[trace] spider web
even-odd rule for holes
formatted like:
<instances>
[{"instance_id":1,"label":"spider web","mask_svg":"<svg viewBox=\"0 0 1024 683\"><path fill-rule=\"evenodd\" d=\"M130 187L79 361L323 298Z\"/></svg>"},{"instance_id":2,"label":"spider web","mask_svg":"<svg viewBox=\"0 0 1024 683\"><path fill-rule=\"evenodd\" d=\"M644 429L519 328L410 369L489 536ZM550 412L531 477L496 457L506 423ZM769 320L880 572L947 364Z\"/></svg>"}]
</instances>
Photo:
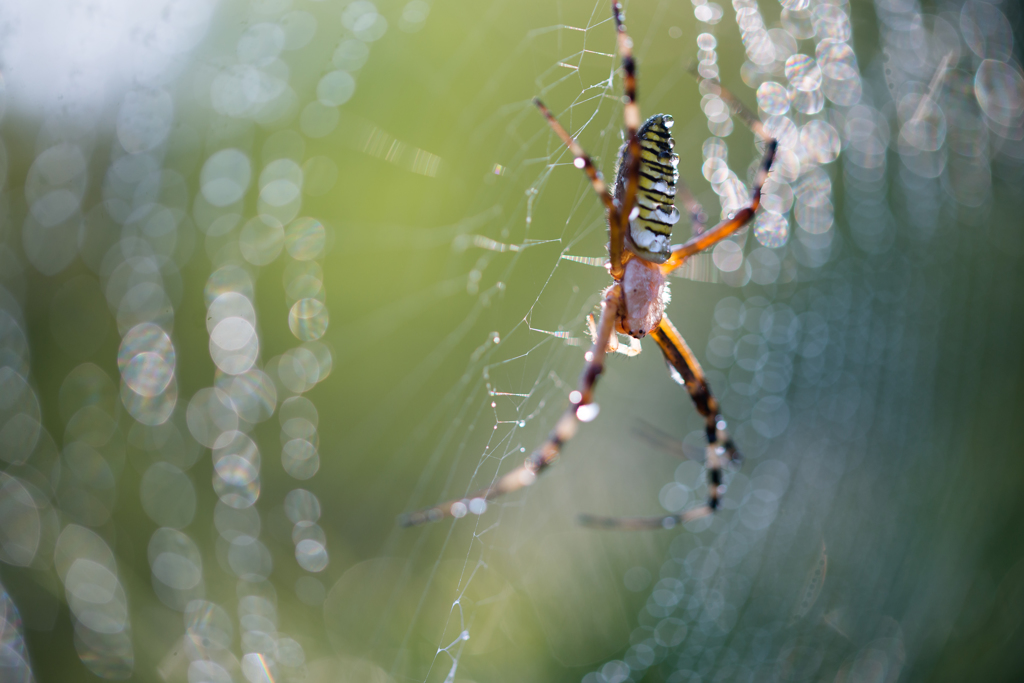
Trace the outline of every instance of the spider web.
<instances>
[{"instance_id":1,"label":"spider web","mask_svg":"<svg viewBox=\"0 0 1024 683\"><path fill-rule=\"evenodd\" d=\"M863 49L864 81L855 58L829 58L849 37L849 5L792 5L780 23L779 8L739 2L734 6L628 5L627 22L638 56L641 111L673 113L681 173L714 220L746 202L747 165L759 160L748 131L724 119L685 70L710 49L701 31L716 35L721 77L783 137L784 187L773 185L758 224L697 262L673 284L674 302L667 311L699 354L747 461L729 480L722 514L674 532L624 534L580 529L572 522L579 511L640 516L678 511L704 501L700 424L683 389L668 382L660 355L651 348L638 359L611 358L596 390L602 413L565 448L559 465L526 490L489 502L484 513L392 535L384 553L407 557L378 588L391 596L370 647L392 640L392 676L418 680L542 677L608 683L631 680L896 679L905 671L930 672L940 646L925 641L935 619L971 632L963 610L978 585L953 566L926 589L956 593L937 606L917 584L929 550L906 550L915 526L891 524L908 516L931 529L950 528L965 542L967 529L950 511L928 510L927 498L954 485L931 461L938 449L945 469L958 471L966 456L960 430L938 419L944 401L972 402L981 386L956 390L936 383L936 370L965 349L955 338L938 342L930 335L967 302L952 296L942 271L958 221L971 225L994 199L990 180L974 186L961 174L980 159L945 146L972 127L959 102L971 56L945 52L942 39L960 6L929 16L914 48L899 44L900 27L920 24L920 7L894 3L853 9L852 23L878 20L882 57ZM404 441L392 471L420 467L422 474L404 509L411 510L486 487L540 443L567 402L588 344L586 321L607 281L601 269L606 238L602 208L569 156L527 102L532 93L541 97L610 177L621 138L620 85L608 7L598 1L590 12L559 6L559 23L531 30L482 89L502 91L517 69L534 74L533 89L469 129L469 144L491 151L491 175L476 204L476 224L453 239L454 262L468 268L467 292L479 301L440 348L465 348L469 359L456 384ZM794 40L790 53L815 53L825 75L826 108L802 102L801 69L750 74L759 12L777 50L786 51L780 25ZM791 109L780 114L771 89L754 92L742 82L788 84ZM833 163L832 140L803 136L814 120L841 137L845 155ZM991 162L1019 168L1013 133ZM738 187L711 176L727 155ZM1009 295L1005 279L972 295L985 298ZM991 242L971 252L986 262L993 258ZM957 543L929 535L932 549ZM1018 581L1015 567L998 590ZM786 128L785 113L802 134ZM889 192L891 208L876 198Z\"/></svg>"},{"instance_id":2,"label":"spider web","mask_svg":"<svg viewBox=\"0 0 1024 683\"><path fill-rule=\"evenodd\" d=\"M541 486L494 502L480 519L468 518L443 531L427 528L417 533L444 535L440 560L429 567L421 605L443 594L453 595L428 677L454 677L465 653L474 654L474 634L482 631L485 640L517 635L488 633L510 612L538 610L526 627L541 630L556 661L569 667L587 667L628 645L633 624L620 581L630 571L636 593L649 592L649 570L637 561L637 554L653 558L668 552L669 538L606 539L573 526L574 513L584 510L625 513L655 512L658 492L680 463L660 449L638 448L638 434L678 445L684 435L696 446L700 426L684 393L667 381L660 355L649 353L637 361L612 361L598 392L603 415L566 449L588 462L562 465L544 479L548 495L539 500ZM426 423L451 422L427 464L422 482L443 481L439 498L455 496L490 483L498 473L513 467L542 439L563 407L580 367L578 346L587 344L585 316L593 310L607 277L595 268L606 240L602 208L564 150L525 102L496 123L515 143L495 146L494 184L513 185L498 201L515 207L508 219L493 223L488 233L459 236L453 246L474 258L469 277L469 292L500 297L496 307L509 317L474 350L464 379L470 386L445 399L458 406L451 420L430 416ZM604 3L596 3L587 25L561 25L532 32L522 52L539 52L555 43L560 57L536 78L536 90L609 174L621 139L621 112L611 25ZM653 16L647 28L633 16L630 25L640 61L641 104L646 112L680 110L657 101L663 91L690 90L691 96L674 99L694 109L697 85L684 71L696 51L691 39L688 57L677 56L659 72L646 60L655 35L674 48L662 17ZM695 184L708 123L698 110L689 118L677 114L676 136L684 178ZM669 485L663 493L673 511L700 500L700 464L689 462L679 468L684 483ZM705 298L697 308L707 317L724 293L715 287L677 283L677 299ZM661 477L629 477L633 459L661 460ZM706 261L687 274L714 281L723 273ZM664 637L675 641L686 622L669 619ZM720 203L704 183L702 198L714 216ZM429 494L416 493L409 507L432 503ZM690 532L723 526L717 522L698 522ZM670 435L640 421L664 424ZM514 276L524 269L531 274L527 283ZM685 331L693 323L678 320ZM777 487L779 477L767 477Z\"/></svg>"},{"instance_id":3,"label":"spider web","mask_svg":"<svg viewBox=\"0 0 1024 683\"><path fill-rule=\"evenodd\" d=\"M828 2L629 2L624 9L637 58L641 112L673 114L680 172L713 222L745 205L760 148L708 79L720 78L780 140L780 153L753 225L680 269L667 312L701 361L746 462L728 473L721 512L677 529L632 534L579 528L576 514L657 515L703 504L702 421L650 342L638 357L612 356L594 394L601 409L535 485L440 523L398 530L395 515L466 495L521 464L565 408L589 343L587 320L607 284L604 209L530 100L539 95L611 178L622 137L621 85L608 3L330 3L272 0L220 6L177 0L159 11L102 2L85 15L4 14L0 233L0 678L51 679L154 677L169 681L381 680L784 681L1018 677L1024 567L1018 546L1022 470L1011 428L1020 412L1022 112L1019 11L1006 3ZM684 217L674 240L690 237Z\"/></svg>"}]
</instances>

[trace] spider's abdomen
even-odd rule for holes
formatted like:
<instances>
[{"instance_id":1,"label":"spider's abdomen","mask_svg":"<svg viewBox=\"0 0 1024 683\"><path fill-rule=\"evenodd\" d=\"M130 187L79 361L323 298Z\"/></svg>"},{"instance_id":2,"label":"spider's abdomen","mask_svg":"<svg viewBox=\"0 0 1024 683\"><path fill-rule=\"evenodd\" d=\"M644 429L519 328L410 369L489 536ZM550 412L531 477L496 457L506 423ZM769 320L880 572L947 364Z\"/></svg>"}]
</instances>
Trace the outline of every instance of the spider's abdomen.
<instances>
[{"instance_id":1,"label":"spider's abdomen","mask_svg":"<svg viewBox=\"0 0 1024 683\"><path fill-rule=\"evenodd\" d=\"M667 255L670 251L669 243L672 227L679 219L679 213L674 205L678 172L678 156L674 152L674 141L669 132L674 122L670 115L658 114L647 119L638 132L641 148L640 173L637 197L637 214L630 222L630 237L643 256L646 251L653 255ZM616 182L616 197L620 198L626 187L621 161Z\"/></svg>"}]
</instances>

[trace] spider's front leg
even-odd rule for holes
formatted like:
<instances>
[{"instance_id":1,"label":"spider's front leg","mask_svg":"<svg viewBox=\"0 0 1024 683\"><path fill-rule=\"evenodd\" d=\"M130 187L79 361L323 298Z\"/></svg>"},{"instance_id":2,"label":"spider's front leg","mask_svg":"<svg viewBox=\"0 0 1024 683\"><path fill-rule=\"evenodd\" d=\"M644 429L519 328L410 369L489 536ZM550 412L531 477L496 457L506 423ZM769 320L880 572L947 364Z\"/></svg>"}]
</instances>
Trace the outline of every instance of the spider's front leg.
<instances>
[{"instance_id":1,"label":"spider's front leg","mask_svg":"<svg viewBox=\"0 0 1024 683\"><path fill-rule=\"evenodd\" d=\"M720 417L718 403L710 391L701 366L678 331L666 316L651 333L661 349L666 361L686 387L698 411L705 419L705 429L708 442L705 453L705 463L708 479L708 499L706 504L675 515L633 518L606 517L586 514L579 517L581 525L596 528L633 530L667 528L712 514L719 507L722 488L722 456L730 462L738 462L741 458Z\"/></svg>"},{"instance_id":2,"label":"spider's front leg","mask_svg":"<svg viewBox=\"0 0 1024 683\"><path fill-rule=\"evenodd\" d=\"M641 122L640 112L636 94L636 64L632 51L632 41L623 22L622 9L619 0L612 0L612 13L616 28L617 42L617 49L622 61L625 104L623 111L625 144L620 155L621 175L626 181L615 194L615 199L619 202L618 225L609 224L612 231L610 249L612 260L611 276L617 281L622 279L623 271L617 267L616 252L621 252L636 203L639 184L642 150L638 132Z\"/></svg>"},{"instance_id":3,"label":"spider's front leg","mask_svg":"<svg viewBox=\"0 0 1024 683\"><path fill-rule=\"evenodd\" d=\"M765 154L755 179L750 205L707 231L696 235L684 244L674 247L671 255L667 261L661 265L662 272L667 275L683 264L685 260L715 245L745 226L754 216L760 204L762 188L772 165L777 147L777 140L770 139L766 147Z\"/></svg>"},{"instance_id":4,"label":"spider's front leg","mask_svg":"<svg viewBox=\"0 0 1024 683\"><path fill-rule=\"evenodd\" d=\"M696 235L684 244L674 247L670 258L661 266L663 273L668 274L683 264L686 259L713 246L745 226L754 216L760 204L763 186L772 167L779 142L770 136L764 126L742 102L720 84L711 84L718 89L718 94L729 106L732 111L753 131L755 135L766 143L764 155L754 182L749 206L705 232Z\"/></svg>"},{"instance_id":5,"label":"spider's front leg","mask_svg":"<svg viewBox=\"0 0 1024 683\"><path fill-rule=\"evenodd\" d=\"M623 271L624 228L620 218L620 211L605 182L601 173L594 164L592 159L572 136L560 125L555 117L539 98L534 98L534 103L548 122L550 127L566 145L574 157L574 165L584 171L588 177L594 190L606 208L606 217L610 233L609 251L610 273L615 280L621 279Z\"/></svg>"},{"instance_id":6,"label":"spider's front leg","mask_svg":"<svg viewBox=\"0 0 1024 683\"><path fill-rule=\"evenodd\" d=\"M585 356L587 363L581 375L577 390L570 392L570 404L544 442L529 455L522 466L502 476L493 484L459 499L450 501L419 511L401 516L399 522L401 526L413 526L449 517L460 518L470 511L480 515L486 508L486 502L499 496L533 484L537 476L551 465L557 458L563 445L577 433L580 422L588 422L597 416L596 405L592 401L594 386L602 371L610 339L621 310L623 298L621 286L615 283L605 292L600 319L597 325L593 346Z\"/></svg>"}]
</instances>

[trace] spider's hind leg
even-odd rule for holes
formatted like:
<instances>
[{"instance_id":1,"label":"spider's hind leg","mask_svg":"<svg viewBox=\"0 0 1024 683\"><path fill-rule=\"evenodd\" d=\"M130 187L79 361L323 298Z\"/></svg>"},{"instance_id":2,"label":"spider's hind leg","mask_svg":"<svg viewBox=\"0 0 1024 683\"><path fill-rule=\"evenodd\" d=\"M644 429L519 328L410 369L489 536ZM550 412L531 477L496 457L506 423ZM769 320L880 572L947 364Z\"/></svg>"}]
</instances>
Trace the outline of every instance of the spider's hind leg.
<instances>
[{"instance_id":1,"label":"spider's hind leg","mask_svg":"<svg viewBox=\"0 0 1024 683\"><path fill-rule=\"evenodd\" d=\"M725 428L725 424L719 413L719 406L708 385L701 366L678 331L667 317L663 317L657 328L650 333L661 349L668 363L679 375L691 396L697 410L705 419L705 429L709 446L720 448L728 461L732 463L741 461L742 457Z\"/></svg>"},{"instance_id":2,"label":"spider's hind leg","mask_svg":"<svg viewBox=\"0 0 1024 683\"><path fill-rule=\"evenodd\" d=\"M622 289L618 284L606 289L600 319L596 325L594 344L585 356L587 363L580 377L577 390L570 392L570 404L557 422L546 440L527 457L523 465L504 475L496 478L493 483L462 498L448 501L428 508L400 516L399 523L403 528L440 520L447 517L460 518L468 513L481 514L486 510L488 501L533 484L538 476L558 459L563 445L575 435L581 422L588 422L596 417L598 406L592 401L596 382L603 370L609 340L614 333L615 322L620 315L622 303Z\"/></svg>"},{"instance_id":3,"label":"spider's hind leg","mask_svg":"<svg viewBox=\"0 0 1024 683\"><path fill-rule=\"evenodd\" d=\"M666 316L651 333L661 349L668 363L685 385L698 411L705 419L705 429L708 442L705 452L705 463L708 480L708 499L705 504L678 514L652 517L630 518L606 517L586 514L579 517L580 525L602 529L637 530L667 528L712 514L718 509L724 488L722 475L723 461L738 464L742 459L719 414L718 402L711 393L700 365L678 331Z\"/></svg>"}]
</instances>

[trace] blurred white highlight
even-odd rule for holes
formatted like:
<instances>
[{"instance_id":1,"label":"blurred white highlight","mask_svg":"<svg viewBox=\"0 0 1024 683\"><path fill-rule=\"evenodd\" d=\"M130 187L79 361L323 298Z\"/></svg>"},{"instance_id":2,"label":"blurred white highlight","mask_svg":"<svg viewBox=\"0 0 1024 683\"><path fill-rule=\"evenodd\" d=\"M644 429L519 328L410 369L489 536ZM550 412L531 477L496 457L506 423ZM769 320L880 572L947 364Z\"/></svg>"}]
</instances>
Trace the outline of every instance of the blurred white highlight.
<instances>
[{"instance_id":1,"label":"blurred white highlight","mask_svg":"<svg viewBox=\"0 0 1024 683\"><path fill-rule=\"evenodd\" d=\"M172 0L160 3L135 2L131 0L94 0L88 3L65 0L39 3L28 0L7 0L0 4L0 23L5 37L0 46L0 62L13 108L32 111L58 106L79 106L96 111L110 98L114 98L133 85L161 86L174 78L176 65L185 66L178 56L194 48L203 38L216 3L203 0Z\"/></svg>"}]
</instances>

